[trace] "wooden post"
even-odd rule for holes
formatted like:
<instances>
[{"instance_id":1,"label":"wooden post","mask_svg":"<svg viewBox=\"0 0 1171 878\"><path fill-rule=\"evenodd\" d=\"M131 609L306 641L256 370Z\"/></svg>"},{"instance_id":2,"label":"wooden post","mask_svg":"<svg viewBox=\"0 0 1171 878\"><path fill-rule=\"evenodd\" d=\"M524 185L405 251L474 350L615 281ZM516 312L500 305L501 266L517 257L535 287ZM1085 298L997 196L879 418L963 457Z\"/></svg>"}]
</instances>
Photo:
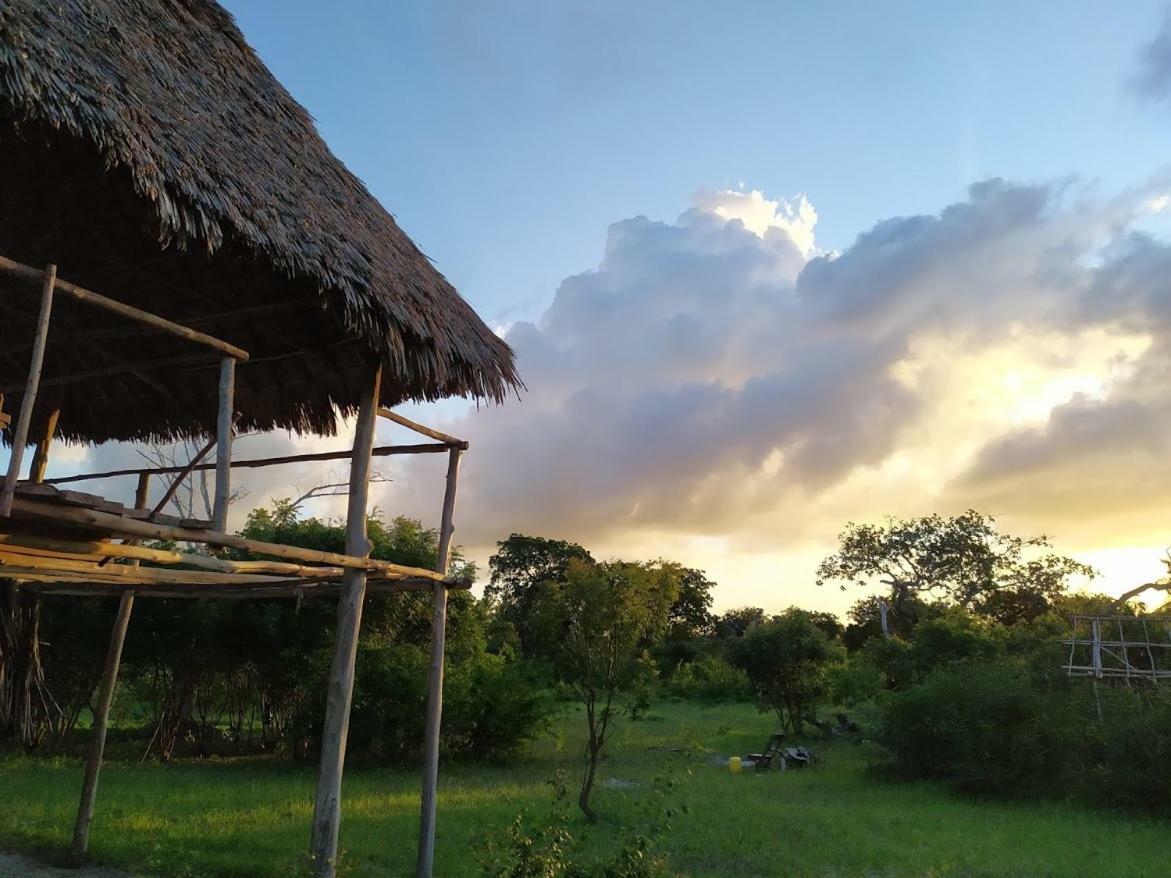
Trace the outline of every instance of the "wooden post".
<instances>
[{"instance_id":1,"label":"wooden post","mask_svg":"<svg viewBox=\"0 0 1171 878\"><path fill-rule=\"evenodd\" d=\"M327 688L327 704L315 801L310 854L314 874L320 878L335 877L340 817L340 794L353 689L357 645L368 573L364 569L347 568L344 574L337 612L336 646ZM351 461L347 516L346 553L362 557L369 556L370 546L367 538L366 515L373 444L380 391L381 369L375 368L360 404Z\"/></svg>"},{"instance_id":2,"label":"wooden post","mask_svg":"<svg viewBox=\"0 0 1171 878\"><path fill-rule=\"evenodd\" d=\"M234 414L235 360L231 357L224 357L221 363L219 386L219 406L216 443L216 469L213 528L221 532L226 531L228 508L231 496L231 451Z\"/></svg>"},{"instance_id":3,"label":"wooden post","mask_svg":"<svg viewBox=\"0 0 1171 878\"><path fill-rule=\"evenodd\" d=\"M46 267L37 327L27 380L16 427L12 439L10 463L0 494L0 518L10 514L37 395L46 344L56 279L56 266L51 264Z\"/></svg>"},{"instance_id":4,"label":"wooden post","mask_svg":"<svg viewBox=\"0 0 1171 878\"><path fill-rule=\"evenodd\" d=\"M30 467L29 480L38 484L43 482L48 460L49 449L55 433L60 411L55 407L48 414L45 422L42 426L41 434L37 439L37 444Z\"/></svg>"},{"instance_id":5,"label":"wooden post","mask_svg":"<svg viewBox=\"0 0 1171 878\"><path fill-rule=\"evenodd\" d=\"M72 842L72 854L76 862L83 860L87 852L90 826L93 819L98 781L107 733L109 714L113 700L124 642L135 598L134 591L126 591L121 596L110 639L107 654L94 711L90 746L85 769L82 792ZM147 509L150 475L145 473L140 475L136 492L135 505L137 509Z\"/></svg>"},{"instance_id":6,"label":"wooden post","mask_svg":"<svg viewBox=\"0 0 1171 878\"><path fill-rule=\"evenodd\" d=\"M415 878L431 878L433 870L436 821L436 803L438 764L443 690L447 589L443 583L436 582L433 591L433 621L425 734L424 767L419 837ZM462 450L453 447L450 451L442 515L436 572L447 573L454 527L453 518L456 499L458 474Z\"/></svg>"}]
</instances>

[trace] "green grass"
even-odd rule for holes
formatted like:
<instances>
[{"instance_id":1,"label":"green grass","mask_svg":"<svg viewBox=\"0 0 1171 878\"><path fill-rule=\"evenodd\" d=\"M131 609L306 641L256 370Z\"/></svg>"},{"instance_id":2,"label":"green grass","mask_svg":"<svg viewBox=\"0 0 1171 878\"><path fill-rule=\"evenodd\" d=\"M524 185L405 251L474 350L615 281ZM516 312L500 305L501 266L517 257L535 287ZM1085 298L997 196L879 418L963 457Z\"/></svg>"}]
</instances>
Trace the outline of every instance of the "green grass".
<instances>
[{"instance_id":1,"label":"green grass","mask_svg":"<svg viewBox=\"0 0 1171 878\"><path fill-rule=\"evenodd\" d=\"M600 826L588 827L574 814L573 825L593 851L604 850L623 823L636 823L649 786L668 766L685 762L671 747L701 747L710 752L692 759L693 772L674 797L689 810L675 819L664 843L680 875L807 878L914 876L1140 876L1166 873L1167 823L1053 803L1003 803L962 799L935 785L885 782L867 772L868 748L844 743L809 743L823 760L809 771L734 775L707 761L710 756L758 750L770 730L770 720L747 706L701 707L674 704L657 707L651 719L623 724L601 769L595 804L603 817ZM261 760L184 762L163 766L113 762L104 769L91 841L94 860L159 875L286 878L300 870L311 816L312 767ZM503 827L523 806L544 812L551 796L547 782L559 769L580 770L581 716L571 710L516 764L496 767L447 763L441 767L436 875L446 878L477 875L473 850L484 831ZM346 778L341 844L345 874L411 875L418 814L418 776L415 770L350 766ZM81 778L79 762L11 757L0 761L0 848L58 855L66 849ZM610 777L636 783L630 791L604 786Z\"/></svg>"}]
</instances>

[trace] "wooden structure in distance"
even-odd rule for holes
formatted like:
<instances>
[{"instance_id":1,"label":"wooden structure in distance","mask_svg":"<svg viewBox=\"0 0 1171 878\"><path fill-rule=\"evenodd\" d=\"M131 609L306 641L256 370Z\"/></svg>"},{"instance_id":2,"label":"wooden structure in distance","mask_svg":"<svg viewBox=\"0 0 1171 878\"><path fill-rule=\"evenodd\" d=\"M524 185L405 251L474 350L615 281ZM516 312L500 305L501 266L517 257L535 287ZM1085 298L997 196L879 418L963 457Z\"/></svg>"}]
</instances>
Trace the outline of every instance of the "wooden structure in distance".
<instances>
[{"instance_id":1,"label":"wooden structure in distance","mask_svg":"<svg viewBox=\"0 0 1171 878\"><path fill-rule=\"evenodd\" d=\"M1070 649L1063 668L1070 677L1089 677L1095 680L1124 680L1128 685L1135 681L1148 681L1157 685L1160 681L1171 679L1171 617L1159 616L1108 615L1075 615L1070 618L1070 636L1061 642Z\"/></svg>"}]
</instances>

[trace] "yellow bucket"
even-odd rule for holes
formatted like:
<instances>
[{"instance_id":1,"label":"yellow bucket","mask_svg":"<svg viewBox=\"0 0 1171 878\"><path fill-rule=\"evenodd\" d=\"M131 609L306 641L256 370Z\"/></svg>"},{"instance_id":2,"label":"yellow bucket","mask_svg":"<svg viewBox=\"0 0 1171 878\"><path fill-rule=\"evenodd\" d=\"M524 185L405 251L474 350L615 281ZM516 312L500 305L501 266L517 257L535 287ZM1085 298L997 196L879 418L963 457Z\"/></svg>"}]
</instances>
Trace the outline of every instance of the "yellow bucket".
<instances>
[{"instance_id":1,"label":"yellow bucket","mask_svg":"<svg viewBox=\"0 0 1171 878\"><path fill-rule=\"evenodd\" d=\"M729 770L733 773L738 773L742 771L742 761L740 756L734 756L729 759Z\"/></svg>"}]
</instances>

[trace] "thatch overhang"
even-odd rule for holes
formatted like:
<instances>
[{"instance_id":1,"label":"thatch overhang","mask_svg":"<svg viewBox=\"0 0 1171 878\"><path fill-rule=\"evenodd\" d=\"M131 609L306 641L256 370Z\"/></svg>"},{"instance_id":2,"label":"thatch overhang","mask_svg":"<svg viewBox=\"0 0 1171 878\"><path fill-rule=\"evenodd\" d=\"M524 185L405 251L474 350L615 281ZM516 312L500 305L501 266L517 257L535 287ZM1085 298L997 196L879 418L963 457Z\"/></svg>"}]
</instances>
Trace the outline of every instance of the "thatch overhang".
<instances>
[{"instance_id":1,"label":"thatch overhang","mask_svg":"<svg viewBox=\"0 0 1171 878\"><path fill-rule=\"evenodd\" d=\"M332 433L337 409L346 415L356 409L371 354L383 360L382 404L456 396L498 401L520 385L511 350L474 312L380 205L324 144L307 112L284 90L245 41L229 14L211 0L6 0L0 4L0 254L29 265L57 264L59 277L239 345L252 355L236 374L236 404L239 429ZM218 364L207 351L75 302L56 304L37 409L60 407L59 435L80 441L161 440L215 433ZM0 386L9 412L19 409L38 303L37 287L0 276Z\"/></svg>"}]
</instances>

